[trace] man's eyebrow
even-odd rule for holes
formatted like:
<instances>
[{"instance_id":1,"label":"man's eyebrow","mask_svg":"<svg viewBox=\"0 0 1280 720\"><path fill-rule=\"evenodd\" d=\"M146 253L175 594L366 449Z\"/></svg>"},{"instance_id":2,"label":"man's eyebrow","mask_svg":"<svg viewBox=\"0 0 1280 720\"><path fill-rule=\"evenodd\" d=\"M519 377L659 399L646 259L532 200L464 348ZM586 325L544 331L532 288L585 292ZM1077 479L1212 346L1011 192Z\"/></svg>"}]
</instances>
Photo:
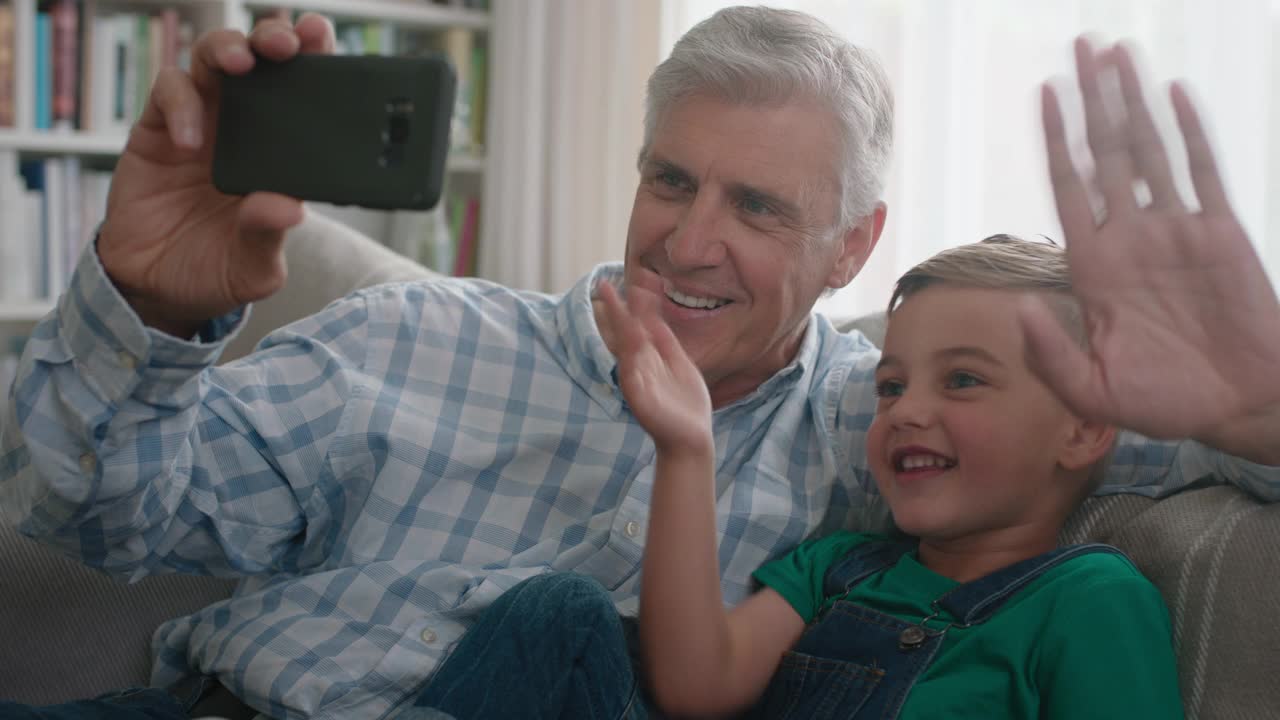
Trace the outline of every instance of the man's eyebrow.
<instances>
[{"instance_id":1,"label":"man's eyebrow","mask_svg":"<svg viewBox=\"0 0 1280 720\"><path fill-rule=\"evenodd\" d=\"M682 167L671 161L656 155L650 154L642 166L646 170L655 170L668 172L679 176L683 179L692 180L692 174Z\"/></svg>"},{"instance_id":2,"label":"man's eyebrow","mask_svg":"<svg viewBox=\"0 0 1280 720\"><path fill-rule=\"evenodd\" d=\"M975 358L997 366L1003 367L1004 363L983 348L975 346L955 346L936 351L933 356L945 359L966 358ZM877 371L884 367L891 365L900 365L901 361L895 356L884 354L876 365Z\"/></svg>"}]
</instances>

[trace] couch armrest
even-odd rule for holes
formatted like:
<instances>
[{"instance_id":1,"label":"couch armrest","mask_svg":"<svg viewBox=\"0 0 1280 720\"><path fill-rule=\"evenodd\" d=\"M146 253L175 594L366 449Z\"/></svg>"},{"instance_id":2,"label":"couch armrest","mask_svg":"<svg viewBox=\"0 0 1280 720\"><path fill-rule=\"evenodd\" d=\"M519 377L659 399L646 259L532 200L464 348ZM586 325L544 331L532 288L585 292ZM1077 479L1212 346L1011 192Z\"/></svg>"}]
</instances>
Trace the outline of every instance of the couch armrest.
<instances>
[{"instance_id":1,"label":"couch armrest","mask_svg":"<svg viewBox=\"0 0 1280 720\"><path fill-rule=\"evenodd\" d=\"M154 577L129 585L82 565L23 536L0 521L0 655L0 699L38 704L47 704L92 697L108 691L148 684L151 664L150 639L157 626L168 619L186 615L230 595L234 585L231 581L205 577L173 576Z\"/></svg>"}]
</instances>

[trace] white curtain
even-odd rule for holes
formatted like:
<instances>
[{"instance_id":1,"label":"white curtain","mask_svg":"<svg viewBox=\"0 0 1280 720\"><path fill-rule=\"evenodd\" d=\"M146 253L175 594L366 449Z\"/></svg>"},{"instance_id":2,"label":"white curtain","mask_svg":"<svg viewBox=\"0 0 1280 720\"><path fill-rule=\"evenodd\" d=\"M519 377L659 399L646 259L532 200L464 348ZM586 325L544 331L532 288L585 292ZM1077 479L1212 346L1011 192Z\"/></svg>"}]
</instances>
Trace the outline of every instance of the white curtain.
<instances>
[{"instance_id":1,"label":"white curtain","mask_svg":"<svg viewBox=\"0 0 1280 720\"><path fill-rule=\"evenodd\" d=\"M566 290L588 269L601 261L621 259L637 176L636 159L641 140L644 83L658 60L660 4L629 0L494 0L491 48L490 102L479 274L512 287L556 292Z\"/></svg>"},{"instance_id":2,"label":"white curtain","mask_svg":"<svg viewBox=\"0 0 1280 720\"><path fill-rule=\"evenodd\" d=\"M1053 74L1067 88L1072 68L1070 42L1079 32L1094 32L1103 40L1131 40L1139 47L1152 78L1161 80L1150 94L1167 132L1175 128L1167 98L1167 79L1186 79L1211 130L1233 202L1277 284L1280 277L1280 0L794 0L764 4L807 11L822 18L853 41L878 53L890 75L896 98L896 148L886 196L890 210L885 232L870 263L850 286L822 304L825 311L843 316L883 308L893 282L902 272L940 249L1000 232L1061 236L1047 179L1038 111L1038 85ZM684 31L728 3L715 0L664 0L662 55Z\"/></svg>"}]
</instances>

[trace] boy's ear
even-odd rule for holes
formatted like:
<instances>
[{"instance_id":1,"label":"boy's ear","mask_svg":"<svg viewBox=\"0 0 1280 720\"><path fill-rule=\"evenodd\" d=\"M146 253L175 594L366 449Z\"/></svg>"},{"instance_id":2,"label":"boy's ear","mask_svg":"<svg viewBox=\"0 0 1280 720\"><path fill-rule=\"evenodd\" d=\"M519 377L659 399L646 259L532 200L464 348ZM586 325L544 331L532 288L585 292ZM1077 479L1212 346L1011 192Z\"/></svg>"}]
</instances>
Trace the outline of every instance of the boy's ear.
<instances>
[{"instance_id":1,"label":"boy's ear","mask_svg":"<svg viewBox=\"0 0 1280 720\"><path fill-rule=\"evenodd\" d=\"M1061 466L1069 470L1079 470L1090 466L1102 459L1114 444L1116 432L1113 426L1091 421L1077 419L1073 424L1065 441L1060 449L1058 461Z\"/></svg>"}]
</instances>

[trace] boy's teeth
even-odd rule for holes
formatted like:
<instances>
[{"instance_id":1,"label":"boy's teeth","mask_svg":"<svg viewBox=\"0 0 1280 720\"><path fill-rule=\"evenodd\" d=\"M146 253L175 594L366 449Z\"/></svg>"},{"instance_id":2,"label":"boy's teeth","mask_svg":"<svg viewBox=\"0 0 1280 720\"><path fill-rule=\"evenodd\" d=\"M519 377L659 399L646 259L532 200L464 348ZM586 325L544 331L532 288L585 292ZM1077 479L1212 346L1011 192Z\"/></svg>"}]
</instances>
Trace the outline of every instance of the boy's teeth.
<instances>
[{"instance_id":1,"label":"boy's teeth","mask_svg":"<svg viewBox=\"0 0 1280 720\"><path fill-rule=\"evenodd\" d=\"M911 455L902 458L901 463L902 470L910 470L928 467L935 467L944 468L949 467L950 463L945 458L934 455Z\"/></svg>"},{"instance_id":2,"label":"boy's teeth","mask_svg":"<svg viewBox=\"0 0 1280 720\"><path fill-rule=\"evenodd\" d=\"M728 300L713 298L702 298L684 294L669 288L666 292L667 297L677 304L690 308L699 309L714 309L722 306L728 304Z\"/></svg>"}]
</instances>

